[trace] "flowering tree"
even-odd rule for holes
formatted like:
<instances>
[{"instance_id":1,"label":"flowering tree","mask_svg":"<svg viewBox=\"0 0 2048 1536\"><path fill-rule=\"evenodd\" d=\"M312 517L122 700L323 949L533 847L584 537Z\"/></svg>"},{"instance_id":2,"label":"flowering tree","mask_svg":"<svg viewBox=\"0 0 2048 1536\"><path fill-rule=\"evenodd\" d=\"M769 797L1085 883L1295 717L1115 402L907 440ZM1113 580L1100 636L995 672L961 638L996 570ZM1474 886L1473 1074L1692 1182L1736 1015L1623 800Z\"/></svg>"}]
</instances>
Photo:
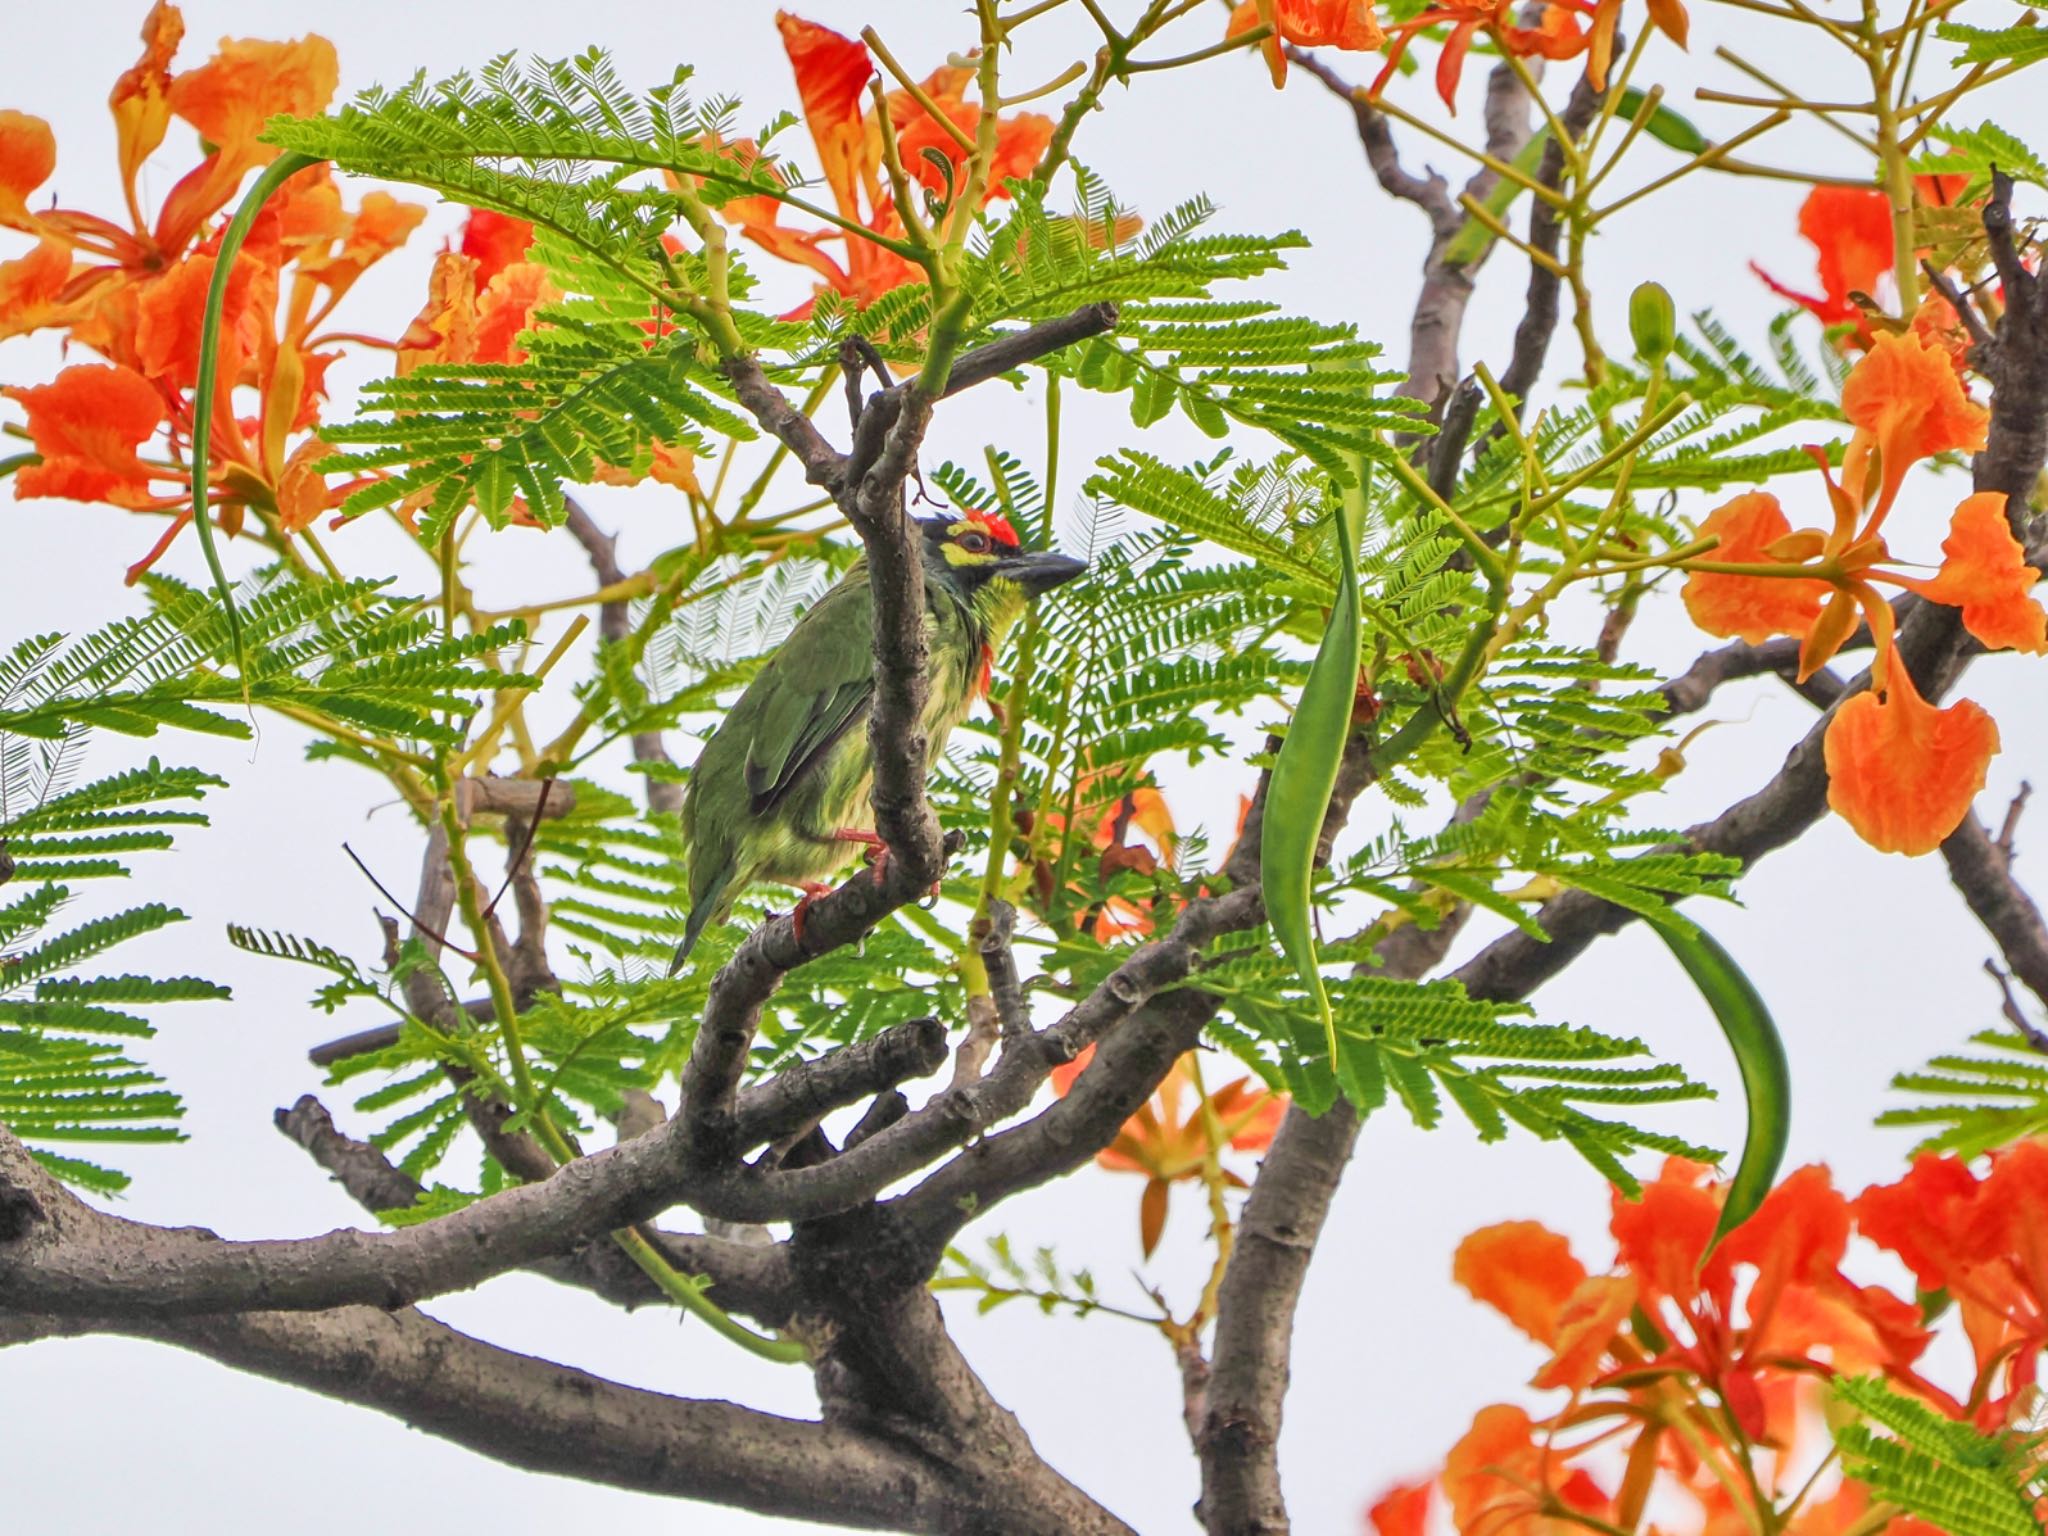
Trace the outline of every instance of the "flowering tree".
<instances>
[{"instance_id":1,"label":"flowering tree","mask_svg":"<svg viewBox=\"0 0 2048 1536\"><path fill-rule=\"evenodd\" d=\"M2036 1377L2048 1336L2048 926L2011 871L2018 805L1994 834L1973 810L2000 733L1954 686L1984 652L2048 652L2037 574L2048 547L2048 288L2016 188L2048 170L2011 132L1957 126L1971 93L2048 58L2038 27L1974 25L1948 3L1834 19L1798 0L1739 0L1868 74L1868 99L1822 103L1730 55L1769 95L1702 93L1759 115L1717 143L1664 103L1655 62L1690 26L1679 0L1373 6L1366 0L977 1L943 50L777 15L795 103L749 135L706 58L637 94L599 52L374 90L339 108L330 44L236 41L191 64L179 11L158 0L111 95L124 209L58 206L49 126L0 110L0 337L61 334L64 366L4 385L15 497L108 503L148 522L125 566L147 615L14 642L0 680L0 1343L99 1331L152 1338L381 1411L519 1466L845 1525L942 1532L1127 1530L1042 1458L955 1345L934 1291L1148 1328L1173 1352L1211 1533L1286 1531L1277 1447L1298 1295L1362 1118L1383 1108L1568 1143L1612 1191L1614 1263L1600 1273L1527 1221L1474 1232L1452 1274L1539 1346L1534 1398L1484 1407L1432 1476L1388 1487L1366 1516L1379 1532L2028 1533L2048 1510ZM179 1099L128 1051L155 1005L222 1001L210 980L128 974L112 951L181 917L166 899L70 910L83 882L179 877L131 867L233 786L177 766L79 776L98 734L248 736L269 711L313 732L311 775L374 774L418 823L421 874L376 954L249 925L223 943L323 972L315 1006L365 1024L313 1053L331 1083L364 1083L345 1128L309 1093L276 1120L388 1230L242 1243L120 1219L95 1202L126 1183L92 1144L175 1137ZM1899 1079L1928 1138L1903 1176L1848 1200L1821 1167L1780 1170L1795 1090L1767 1001L1702 926L1753 864L1834 812L1879 856L1939 854L2002 956L2003 1020ZM1290 316L1261 292L1300 235L1224 232L1193 188L1109 190L1074 150L1164 69L1340 99L1381 191L1424 216L1432 237L1401 370L1341 316ZM783 914L756 888L674 966L693 849L677 735L706 735L837 580L865 587L873 624L855 637L877 858ZM1805 179L1814 282L1759 275L1798 307L1749 343L1643 281L1623 335L1604 334L1586 249L1620 210L1719 174ZM617 1305L674 1307L739 1350L812 1373L820 1413L807 1421L606 1382L447 1328L415 1304L525 1268ZM1724 1026L1747 1092L1748 1138L1725 1158L1659 1126L1661 1107L1706 1090L1636 1041L1537 1018L1526 996L1632 922L1662 936ZM1005 1198L1094 1164L1144 1177L1136 1225L1152 1261L1179 1182L1206 1197L1208 1262L1177 1305L1159 1274L1121 1294L991 1231ZM1085 549L1087 577L1014 609L973 660L978 712L936 753L922 526L968 538ZM1748 798L1677 834L1653 810L1718 686L1775 674L1816 708L1813 729ZM574 546L588 590L485 608L467 562L499 537ZM952 398L1009 384L1043 399L979 465L928 462L927 431ZM643 485L688 534L637 571L576 499L585 484ZM1060 519L1062 402L1126 407L1128 442L1091 467L1080 527ZM1506 361L1460 366L1462 319L1480 275L1519 263L1526 303ZM1715 644L1669 678L1628 659L1630 620L1649 603L1675 603ZM1858 146L1853 175L1755 162L1752 144L1807 114ZM1092 55L1048 79L1012 79L1014 43L1064 21L1086 28ZM350 294L372 264L418 259L416 314L361 315ZM1177 798L1176 765L1221 753L1247 760L1235 805ZM138 189L178 123L200 142L154 211ZM368 518L402 527L413 563L384 571L354 534ZM468 210L448 249L408 252L434 197ZM1469 135L1424 112L1417 63L1451 112L1478 101L1474 55L1490 60ZM1475 167L1462 189L1403 160L1423 137ZM1169 416L1219 444L1194 464L1154 451ZM194 587L157 568L180 538L199 544L212 579ZM1881 1249L1912 1272L1914 1295L1855 1277ZM378 376L343 406L326 381L344 359ZM1544 374L1567 314L1572 380Z\"/></svg>"}]
</instances>

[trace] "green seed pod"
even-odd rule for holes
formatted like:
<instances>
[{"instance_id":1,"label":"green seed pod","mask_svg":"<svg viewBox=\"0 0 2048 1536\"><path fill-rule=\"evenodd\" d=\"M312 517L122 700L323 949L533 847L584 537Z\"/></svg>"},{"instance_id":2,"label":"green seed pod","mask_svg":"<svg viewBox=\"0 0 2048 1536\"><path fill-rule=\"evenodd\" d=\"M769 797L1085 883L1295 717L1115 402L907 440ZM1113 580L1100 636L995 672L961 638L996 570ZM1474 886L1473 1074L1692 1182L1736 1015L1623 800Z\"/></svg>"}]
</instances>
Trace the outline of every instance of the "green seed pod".
<instances>
[{"instance_id":1,"label":"green seed pod","mask_svg":"<svg viewBox=\"0 0 2048 1536\"><path fill-rule=\"evenodd\" d=\"M1638 285L1631 296L1629 312L1630 330L1638 357L1646 363L1655 366L1668 356L1676 343L1676 322L1674 305L1668 291L1654 281Z\"/></svg>"}]
</instances>

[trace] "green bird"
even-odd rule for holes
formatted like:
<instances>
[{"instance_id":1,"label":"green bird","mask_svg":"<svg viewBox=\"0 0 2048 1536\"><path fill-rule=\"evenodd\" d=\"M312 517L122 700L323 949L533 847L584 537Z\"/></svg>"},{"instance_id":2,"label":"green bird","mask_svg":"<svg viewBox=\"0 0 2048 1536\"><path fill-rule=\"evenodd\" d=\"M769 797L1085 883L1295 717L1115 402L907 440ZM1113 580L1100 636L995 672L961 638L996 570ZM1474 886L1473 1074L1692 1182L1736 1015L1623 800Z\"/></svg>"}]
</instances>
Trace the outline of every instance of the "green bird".
<instances>
[{"instance_id":1,"label":"green bird","mask_svg":"<svg viewBox=\"0 0 2048 1536\"><path fill-rule=\"evenodd\" d=\"M802 888L805 904L866 845L877 846L870 797L873 769L867 728L872 697L872 594L863 559L807 611L708 740L691 773L680 814L688 865L689 916L670 973L679 968L708 924L727 919L737 899L753 884L769 880ZM923 725L933 757L988 683L994 651L1033 598L1083 573L1086 562L1055 553L1023 550L1009 522L995 514L967 509L951 519L920 519L929 656Z\"/></svg>"}]
</instances>

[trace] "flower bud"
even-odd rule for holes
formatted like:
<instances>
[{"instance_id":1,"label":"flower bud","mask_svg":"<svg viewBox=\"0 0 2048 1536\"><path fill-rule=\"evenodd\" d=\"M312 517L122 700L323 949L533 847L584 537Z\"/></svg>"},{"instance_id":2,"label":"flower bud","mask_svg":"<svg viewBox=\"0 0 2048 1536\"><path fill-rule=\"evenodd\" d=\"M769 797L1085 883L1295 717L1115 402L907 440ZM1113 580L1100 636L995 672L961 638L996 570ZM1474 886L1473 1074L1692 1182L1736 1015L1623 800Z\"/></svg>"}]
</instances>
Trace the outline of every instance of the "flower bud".
<instances>
[{"instance_id":1,"label":"flower bud","mask_svg":"<svg viewBox=\"0 0 2048 1536\"><path fill-rule=\"evenodd\" d=\"M1674 348L1676 337L1676 320L1673 302L1667 290L1655 282L1647 282L1638 286L1631 296L1629 312L1630 330L1638 358L1653 366L1663 361Z\"/></svg>"}]
</instances>

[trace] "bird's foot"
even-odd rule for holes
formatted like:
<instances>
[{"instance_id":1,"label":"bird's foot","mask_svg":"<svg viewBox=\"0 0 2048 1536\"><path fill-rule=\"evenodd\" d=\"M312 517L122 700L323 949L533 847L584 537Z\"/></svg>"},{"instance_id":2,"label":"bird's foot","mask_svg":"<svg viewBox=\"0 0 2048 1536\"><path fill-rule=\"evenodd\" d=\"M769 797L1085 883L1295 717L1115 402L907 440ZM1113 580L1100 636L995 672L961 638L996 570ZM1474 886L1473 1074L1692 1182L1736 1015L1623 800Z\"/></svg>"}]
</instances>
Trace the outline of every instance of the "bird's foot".
<instances>
[{"instance_id":1,"label":"bird's foot","mask_svg":"<svg viewBox=\"0 0 2048 1536\"><path fill-rule=\"evenodd\" d=\"M838 829L832 835L835 840L863 844L867 849L866 859L878 886L884 881L890 852L886 843L878 834L854 829ZM936 901L940 894L941 882L934 880L929 893L929 900Z\"/></svg>"},{"instance_id":2,"label":"bird's foot","mask_svg":"<svg viewBox=\"0 0 2048 1536\"><path fill-rule=\"evenodd\" d=\"M829 893L834 888L827 884L816 882L803 882L798 886L802 893L800 900L790 914L793 938L801 946L809 909L818 898Z\"/></svg>"}]
</instances>

